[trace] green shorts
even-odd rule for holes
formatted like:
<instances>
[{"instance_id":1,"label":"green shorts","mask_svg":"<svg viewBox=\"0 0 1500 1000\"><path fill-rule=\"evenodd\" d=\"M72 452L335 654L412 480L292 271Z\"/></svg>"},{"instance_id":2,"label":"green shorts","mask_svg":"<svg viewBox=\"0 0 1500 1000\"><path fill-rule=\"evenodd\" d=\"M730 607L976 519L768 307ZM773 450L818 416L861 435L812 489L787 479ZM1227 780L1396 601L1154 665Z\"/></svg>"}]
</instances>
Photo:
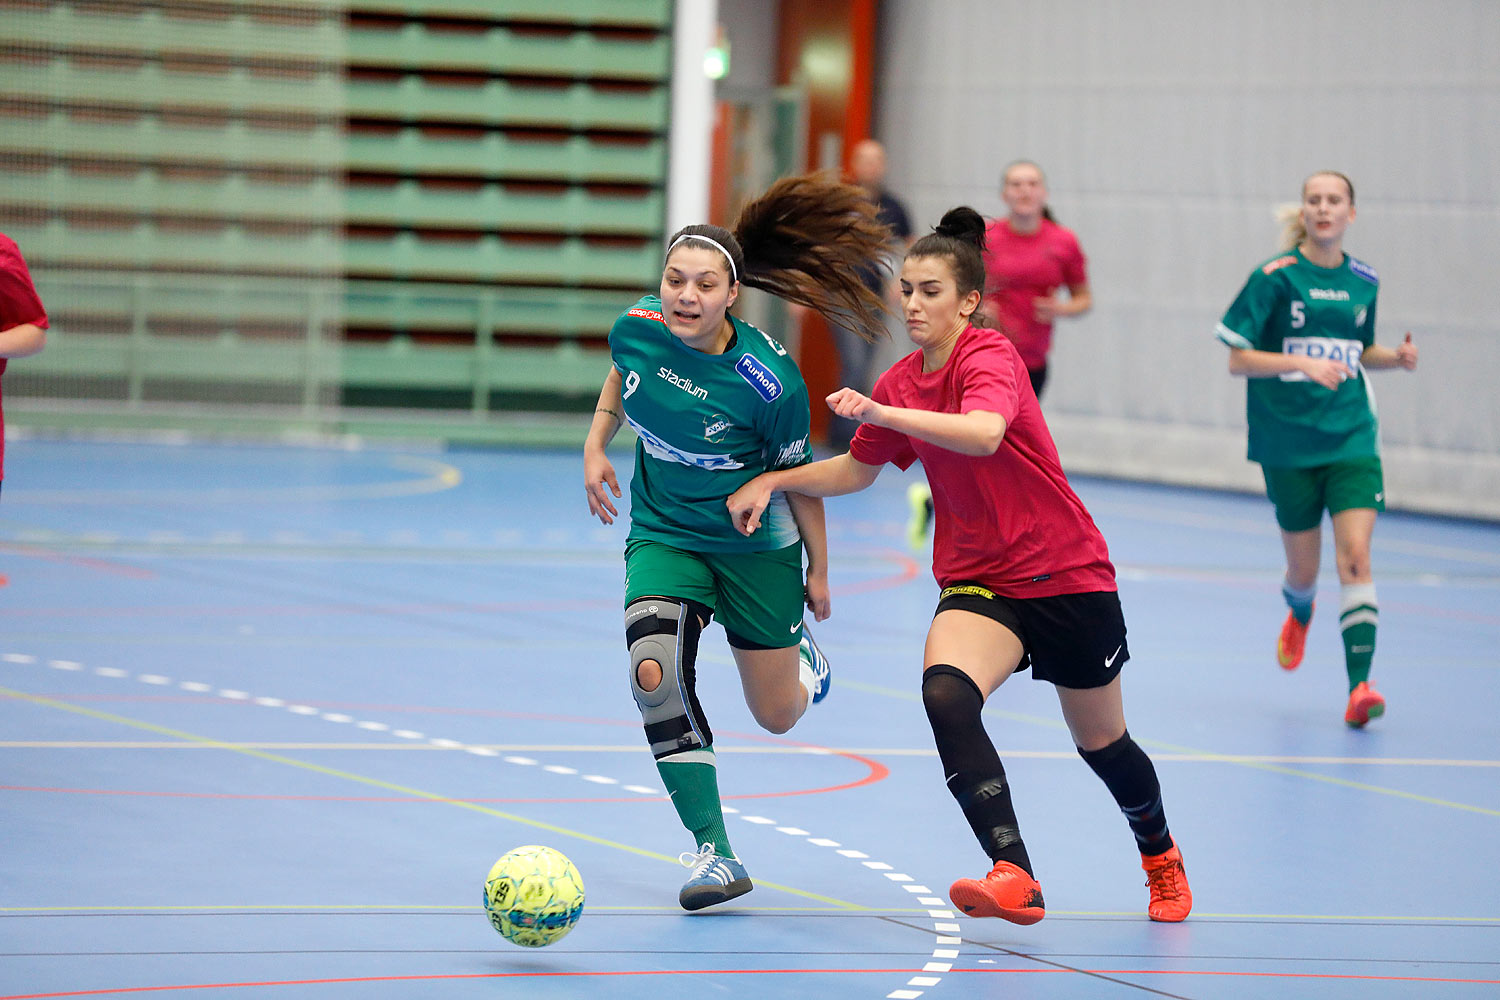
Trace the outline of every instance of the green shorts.
<instances>
[{"instance_id":1,"label":"green shorts","mask_svg":"<svg viewBox=\"0 0 1500 1000\"><path fill-rule=\"evenodd\" d=\"M1305 468L1261 466L1268 496L1275 508L1278 525L1285 531L1293 532L1309 530L1320 526L1323 509L1333 514L1352 509L1384 510L1383 467L1378 455Z\"/></svg>"},{"instance_id":2,"label":"green shorts","mask_svg":"<svg viewBox=\"0 0 1500 1000\"><path fill-rule=\"evenodd\" d=\"M640 597L661 597L694 601L706 606L726 631L731 647L746 649L777 649L799 644L803 631L804 586L800 542L778 550L751 552L689 552L658 541L639 539L628 542L625 552L626 570L626 605Z\"/></svg>"}]
</instances>

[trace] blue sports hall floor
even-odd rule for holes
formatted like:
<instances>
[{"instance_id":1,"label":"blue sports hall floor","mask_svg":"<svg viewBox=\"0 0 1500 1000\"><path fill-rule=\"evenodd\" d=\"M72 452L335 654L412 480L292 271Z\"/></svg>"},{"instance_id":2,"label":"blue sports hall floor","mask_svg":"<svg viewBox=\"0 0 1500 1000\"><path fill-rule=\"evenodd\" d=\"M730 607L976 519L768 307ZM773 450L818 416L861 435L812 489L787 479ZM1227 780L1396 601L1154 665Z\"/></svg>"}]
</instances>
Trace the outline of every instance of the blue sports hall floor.
<instances>
[{"instance_id":1,"label":"blue sports hall floor","mask_svg":"<svg viewBox=\"0 0 1500 1000\"><path fill-rule=\"evenodd\" d=\"M1306 663L1292 674L1276 667L1281 548L1265 499L1086 479L1074 483L1111 543L1134 653L1124 675L1131 732L1153 754L1197 901L1184 925L1152 924L1133 840L1107 793L1073 751L1050 688L1019 675L993 698L985 718L1010 772L1022 825L1050 910L1031 928L954 914L945 887L989 867L944 786L918 695L921 643L935 597L926 554L906 548L906 475L889 469L869 492L828 502L835 616L816 631L835 668L831 695L784 738L753 726L718 626L702 642L700 694L716 733L732 841L758 888L724 907L688 915L675 903L689 841L660 787L627 684L620 604L624 526L602 527L587 515L578 454L400 447L27 439L9 444L0 527L0 998L99 996L326 998L664 997L1004 998L1497 997L1500 979L1500 526L1390 513L1379 519L1373 551L1382 617L1374 677L1390 709L1364 732L1346 729L1336 580L1326 567ZM579 865L588 905L572 934L547 949L518 949L491 930L480 903L484 874L499 854L528 842L554 845Z\"/></svg>"}]
</instances>

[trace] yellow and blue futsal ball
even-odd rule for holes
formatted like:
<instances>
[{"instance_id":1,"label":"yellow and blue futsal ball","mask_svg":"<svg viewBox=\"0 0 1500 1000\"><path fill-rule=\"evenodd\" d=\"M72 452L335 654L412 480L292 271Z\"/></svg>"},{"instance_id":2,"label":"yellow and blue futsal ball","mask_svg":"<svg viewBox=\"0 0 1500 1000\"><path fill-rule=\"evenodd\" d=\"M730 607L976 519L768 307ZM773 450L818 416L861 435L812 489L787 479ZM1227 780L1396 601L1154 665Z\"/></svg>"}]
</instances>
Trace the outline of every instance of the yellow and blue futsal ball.
<instances>
[{"instance_id":1,"label":"yellow and blue futsal ball","mask_svg":"<svg viewBox=\"0 0 1500 1000\"><path fill-rule=\"evenodd\" d=\"M566 935L579 920L584 906L585 891L581 875L571 861L559 851L545 846L529 845L516 848L499 858L490 869L485 882L485 906L491 925L507 940L525 947L541 947L554 943Z\"/></svg>"}]
</instances>

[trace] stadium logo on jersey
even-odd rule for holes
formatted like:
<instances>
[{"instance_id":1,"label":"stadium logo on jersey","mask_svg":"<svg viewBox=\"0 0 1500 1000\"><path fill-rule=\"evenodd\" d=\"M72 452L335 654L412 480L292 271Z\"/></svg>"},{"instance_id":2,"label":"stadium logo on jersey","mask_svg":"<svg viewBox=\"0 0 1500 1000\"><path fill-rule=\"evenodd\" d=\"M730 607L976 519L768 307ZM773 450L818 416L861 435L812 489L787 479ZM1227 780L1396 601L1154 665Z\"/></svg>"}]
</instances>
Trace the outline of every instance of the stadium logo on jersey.
<instances>
[{"instance_id":1,"label":"stadium logo on jersey","mask_svg":"<svg viewBox=\"0 0 1500 1000\"><path fill-rule=\"evenodd\" d=\"M1269 275L1282 268L1296 263L1297 259L1296 255L1285 255L1268 262L1260 268L1264 274Z\"/></svg>"},{"instance_id":2,"label":"stadium logo on jersey","mask_svg":"<svg viewBox=\"0 0 1500 1000\"><path fill-rule=\"evenodd\" d=\"M809 436L804 437L783 446L778 450L775 460L772 464L774 468L780 468L799 463L808 456Z\"/></svg>"},{"instance_id":3,"label":"stadium logo on jersey","mask_svg":"<svg viewBox=\"0 0 1500 1000\"><path fill-rule=\"evenodd\" d=\"M709 394L705 388L695 385L690 378L679 376L670 368L664 366L659 368L657 373L658 377L699 399L707 399Z\"/></svg>"},{"instance_id":4,"label":"stadium logo on jersey","mask_svg":"<svg viewBox=\"0 0 1500 1000\"><path fill-rule=\"evenodd\" d=\"M659 311L645 309L638 307L633 307L627 311L626 315L633 317L642 318L659 322L665 322L663 314Z\"/></svg>"},{"instance_id":5,"label":"stadium logo on jersey","mask_svg":"<svg viewBox=\"0 0 1500 1000\"><path fill-rule=\"evenodd\" d=\"M705 418L704 438L709 442L717 444L722 441L728 430L732 429L733 425L722 413L715 413Z\"/></svg>"},{"instance_id":6,"label":"stadium logo on jersey","mask_svg":"<svg viewBox=\"0 0 1500 1000\"><path fill-rule=\"evenodd\" d=\"M1348 263L1351 271L1373 284L1378 285L1379 281L1377 272L1370 266L1350 256Z\"/></svg>"},{"instance_id":7,"label":"stadium logo on jersey","mask_svg":"<svg viewBox=\"0 0 1500 1000\"><path fill-rule=\"evenodd\" d=\"M743 468L743 463L726 454L707 454L690 452L676 447L650 431L627 413L626 417L627 421L638 437L645 452L656 459L708 470L729 470Z\"/></svg>"},{"instance_id":8,"label":"stadium logo on jersey","mask_svg":"<svg viewBox=\"0 0 1500 1000\"><path fill-rule=\"evenodd\" d=\"M750 354L746 352L734 366L738 374L747 381L766 402L774 401L783 391L782 385L767 367Z\"/></svg>"},{"instance_id":9,"label":"stadium logo on jersey","mask_svg":"<svg viewBox=\"0 0 1500 1000\"><path fill-rule=\"evenodd\" d=\"M1350 301L1350 295L1348 291L1341 289L1330 289L1308 288L1308 295L1311 299L1330 301Z\"/></svg>"},{"instance_id":10,"label":"stadium logo on jersey","mask_svg":"<svg viewBox=\"0 0 1500 1000\"><path fill-rule=\"evenodd\" d=\"M1287 337L1283 343L1283 353L1290 355L1303 355L1313 358L1340 361L1349 366L1357 377L1361 371L1360 361L1364 346L1360 341L1318 337ZM1281 381L1311 381L1307 375L1299 371L1280 374Z\"/></svg>"}]
</instances>

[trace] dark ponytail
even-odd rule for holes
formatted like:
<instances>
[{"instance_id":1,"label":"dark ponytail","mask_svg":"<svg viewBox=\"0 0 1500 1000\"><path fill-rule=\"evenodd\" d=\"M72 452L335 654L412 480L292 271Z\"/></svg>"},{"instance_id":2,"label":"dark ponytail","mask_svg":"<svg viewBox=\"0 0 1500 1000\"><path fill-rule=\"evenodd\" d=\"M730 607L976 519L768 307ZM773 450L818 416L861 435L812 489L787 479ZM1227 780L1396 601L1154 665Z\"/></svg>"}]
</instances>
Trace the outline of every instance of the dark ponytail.
<instances>
[{"instance_id":1,"label":"dark ponytail","mask_svg":"<svg viewBox=\"0 0 1500 1000\"><path fill-rule=\"evenodd\" d=\"M698 236L713 240L729 255L734 279L815 310L871 343L888 336L885 320L887 306L881 297L867 288L861 277L873 264L881 267L893 239L890 229L878 220L876 207L861 188L840 182L829 174L784 177L741 210L732 232L716 226L698 225L683 228L669 240L669 251L679 238ZM692 245L714 247L700 239Z\"/></svg>"},{"instance_id":2,"label":"dark ponytail","mask_svg":"<svg viewBox=\"0 0 1500 1000\"><path fill-rule=\"evenodd\" d=\"M985 248L985 219L970 206L960 206L947 211L933 232L916 241L907 254L907 258L944 257L949 259L960 299L975 290L984 296L985 272L982 253Z\"/></svg>"}]
</instances>

